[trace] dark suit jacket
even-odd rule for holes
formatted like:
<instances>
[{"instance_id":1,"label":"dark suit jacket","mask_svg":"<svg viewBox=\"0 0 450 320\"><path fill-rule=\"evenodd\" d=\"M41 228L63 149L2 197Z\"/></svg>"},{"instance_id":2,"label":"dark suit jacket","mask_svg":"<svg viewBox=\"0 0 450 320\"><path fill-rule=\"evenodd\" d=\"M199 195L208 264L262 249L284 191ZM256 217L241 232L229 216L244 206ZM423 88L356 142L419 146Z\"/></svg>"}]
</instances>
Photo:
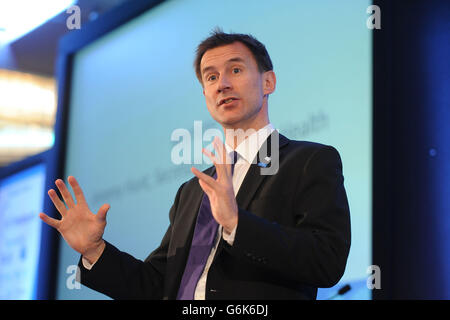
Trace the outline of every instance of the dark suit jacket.
<instances>
[{"instance_id":1,"label":"dark suit jacket","mask_svg":"<svg viewBox=\"0 0 450 320\"><path fill-rule=\"evenodd\" d=\"M239 218L233 247L221 240L208 274L206 286L206 299L316 299L317 287L330 287L338 282L344 271L350 246L350 220L348 203L343 183L342 166L338 152L332 147L315 143L290 140L280 134L279 147L279 169L276 175L260 175L260 168L256 163L251 165L236 197L239 209ZM81 283L93 289L116 299L176 299L177 293L189 252L197 215L203 193L195 176L179 188L169 214L170 224L160 245L145 261L138 260L108 243L102 255L90 271L84 268L80 259ZM212 176L216 170L212 167L204 171Z\"/></svg>"}]
</instances>

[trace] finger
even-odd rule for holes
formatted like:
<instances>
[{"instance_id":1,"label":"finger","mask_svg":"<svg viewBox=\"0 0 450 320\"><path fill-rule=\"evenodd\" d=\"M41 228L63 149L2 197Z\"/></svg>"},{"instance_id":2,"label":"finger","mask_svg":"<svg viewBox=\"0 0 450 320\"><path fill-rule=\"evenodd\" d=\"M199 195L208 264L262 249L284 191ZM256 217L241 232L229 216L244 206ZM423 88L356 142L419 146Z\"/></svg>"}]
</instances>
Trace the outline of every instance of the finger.
<instances>
[{"instance_id":1,"label":"finger","mask_svg":"<svg viewBox=\"0 0 450 320\"><path fill-rule=\"evenodd\" d=\"M218 161L215 155L210 151L204 148L202 149L202 153L206 155L211 161L211 162L215 165L215 167L218 162Z\"/></svg>"},{"instance_id":2,"label":"finger","mask_svg":"<svg viewBox=\"0 0 450 320\"><path fill-rule=\"evenodd\" d=\"M222 142L219 137L215 137L214 142L213 140L213 145L217 155L216 157L218 160L217 159L217 164L215 163L218 178L221 179L225 177L231 177L231 160L226 151L225 145Z\"/></svg>"},{"instance_id":3,"label":"finger","mask_svg":"<svg viewBox=\"0 0 450 320\"><path fill-rule=\"evenodd\" d=\"M222 164L226 164L226 150L224 145L220 138L216 136L213 141L213 145L216 153L217 155L218 163Z\"/></svg>"},{"instance_id":4,"label":"finger","mask_svg":"<svg viewBox=\"0 0 450 320\"><path fill-rule=\"evenodd\" d=\"M69 176L68 179L68 181L72 188L74 193L75 197L77 203L86 203L86 201L82 190L74 176Z\"/></svg>"},{"instance_id":5,"label":"finger","mask_svg":"<svg viewBox=\"0 0 450 320\"><path fill-rule=\"evenodd\" d=\"M208 198L211 198L212 192L213 194L213 189L207 185L204 181L199 179L199 184L203 191L207 194Z\"/></svg>"},{"instance_id":6,"label":"finger","mask_svg":"<svg viewBox=\"0 0 450 320\"><path fill-rule=\"evenodd\" d=\"M61 215L62 216L64 216L67 210L64 204L60 199L57 194L55 190L51 189L48 192L48 194L53 203L55 207Z\"/></svg>"},{"instance_id":7,"label":"finger","mask_svg":"<svg viewBox=\"0 0 450 320\"><path fill-rule=\"evenodd\" d=\"M106 221L106 217L108 210L109 212L110 206L109 204L103 204L98 211L96 216L98 220L102 221L102 222Z\"/></svg>"},{"instance_id":8,"label":"finger","mask_svg":"<svg viewBox=\"0 0 450 320\"><path fill-rule=\"evenodd\" d=\"M60 179L59 179L55 181L55 183L63 198L67 206L70 208L74 207L75 204L71 195L64 182Z\"/></svg>"},{"instance_id":9,"label":"finger","mask_svg":"<svg viewBox=\"0 0 450 320\"><path fill-rule=\"evenodd\" d=\"M48 225L56 229L58 229L58 228L60 224L60 220L59 220L52 218L51 218L47 215L43 213L40 213L39 215L40 219Z\"/></svg>"},{"instance_id":10,"label":"finger","mask_svg":"<svg viewBox=\"0 0 450 320\"><path fill-rule=\"evenodd\" d=\"M217 182L214 178L200 171L194 167L192 167L191 170L192 171L194 175L196 175L198 179L203 181L206 184L212 189L214 190L214 187Z\"/></svg>"}]
</instances>

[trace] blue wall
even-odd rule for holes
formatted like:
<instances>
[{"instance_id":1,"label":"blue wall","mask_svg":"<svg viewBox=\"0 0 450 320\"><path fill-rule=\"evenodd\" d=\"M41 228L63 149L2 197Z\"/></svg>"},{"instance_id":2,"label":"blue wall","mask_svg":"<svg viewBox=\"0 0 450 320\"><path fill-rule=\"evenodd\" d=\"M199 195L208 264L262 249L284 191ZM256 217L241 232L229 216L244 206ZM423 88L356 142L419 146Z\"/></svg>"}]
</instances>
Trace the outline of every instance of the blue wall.
<instances>
[{"instance_id":1,"label":"blue wall","mask_svg":"<svg viewBox=\"0 0 450 320\"><path fill-rule=\"evenodd\" d=\"M450 5L450 1L374 1L380 6L382 14L382 29L375 32L374 40L374 187L374 264L380 265L382 274L382 290L374 292L375 298L394 299L450 299L450 293Z\"/></svg>"}]
</instances>

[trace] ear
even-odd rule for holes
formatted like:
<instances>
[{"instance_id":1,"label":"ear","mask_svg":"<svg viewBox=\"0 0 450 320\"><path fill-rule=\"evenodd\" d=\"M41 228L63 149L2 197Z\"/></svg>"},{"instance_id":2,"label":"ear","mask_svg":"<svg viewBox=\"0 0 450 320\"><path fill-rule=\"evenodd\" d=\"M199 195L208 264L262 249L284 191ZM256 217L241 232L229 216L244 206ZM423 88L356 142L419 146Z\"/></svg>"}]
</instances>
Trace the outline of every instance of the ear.
<instances>
[{"instance_id":1,"label":"ear","mask_svg":"<svg viewBox=\"0 0 450 320\"><path fill-rule=\"evenodd\" d=\"M272 71L267 71L263 73L263 92L265 96L274 92L276 87L276 78L275 73L271 70Z\"/></svg>"},{"instance_id":2,"label":"ear","mask_svg":"<svg viewBox=\"0 0 450 320\"><path fill-rule=\"evenodd\" d=\"M203 88L202 92L204 96L205 94L205 90Z\"/></svg>"}]
</instances>

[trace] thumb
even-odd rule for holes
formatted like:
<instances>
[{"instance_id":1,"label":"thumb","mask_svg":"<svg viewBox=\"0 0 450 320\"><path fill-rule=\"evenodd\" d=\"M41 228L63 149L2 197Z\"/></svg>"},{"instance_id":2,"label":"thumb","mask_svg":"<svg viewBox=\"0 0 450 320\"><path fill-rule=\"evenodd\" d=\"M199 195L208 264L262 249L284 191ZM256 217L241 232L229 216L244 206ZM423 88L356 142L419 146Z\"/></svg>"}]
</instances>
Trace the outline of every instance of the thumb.
<instances>
[{"instance_id":1,"label":"thumb","mask_svg":"<svg viewBox=\"0 0 450 320\"><path fill-rule=\"evenodd\" d=\"M102 221L104 221L106 220L106 216L109 209L110 209L110 205L108 204L103 204L100 208L97 213L97 218Z\"/></svg>"}]
</instances>

